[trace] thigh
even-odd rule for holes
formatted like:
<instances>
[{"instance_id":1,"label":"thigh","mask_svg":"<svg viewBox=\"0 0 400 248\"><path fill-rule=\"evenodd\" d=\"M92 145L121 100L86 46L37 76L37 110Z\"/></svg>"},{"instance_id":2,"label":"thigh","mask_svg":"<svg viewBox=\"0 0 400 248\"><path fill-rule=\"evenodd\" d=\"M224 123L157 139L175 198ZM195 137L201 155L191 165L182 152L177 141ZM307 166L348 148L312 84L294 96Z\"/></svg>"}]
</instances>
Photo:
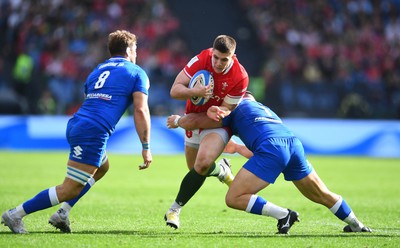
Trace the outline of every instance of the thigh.
<instances>
[{"instance_id":1,"label":"thigh","mask_svg":"<svg viewBox=\"0 0 400 248\"><path fill-rule=\"evenodd\" d=\"M210 166L221 154L225 146L225 142L218 133L210 132L207 135L202 138L198 152L195 165L199 164L203 166Z\"/></svg>"},{"instance_id":2,"label":"thigh","mask_svg":"<svg viewBox=\"0 0 400 248\"><path fill-rule=\"evenodd\" d=\"M241 168L235 177L235 178L229 188L227 195L227 197L232 196L238 196L248 194L255 194L269 185L269 183L259 177L245 168Z\"/></svg>"},{"instance_id":3,"label":"thigh","mask_svg":"<svg viewBox=\"0 0 400 248\"><path fill-rule=\"evenodd\" d=\"M185 155L187 166L189 169L189 170L193 168L195 163L196 158L197 156L198 148L195 148L191 146L185 146Z\"/></svg>"},{"instance_id":4,"label":"thigh","mask_svg":"<svg viewBox=\"0 0 400 248\"><path fill-rule=\"evenodd\" d=\"M57 186L56 189L58 200L61 202L71 199L79 195L85 184L97 171L98 167L92 165L80 163L73 160L68 160L68 167L72 167L67 169L67 174L62 184Z\"/></svg>"},{"instance_id":5,"label":"thigh","mask_svg":"<svg viewBox=\"0 0 400 248\"><path fill-rule=\"evenodd\" d=\"M92 175L92 176L97 172L98 168L97 166L89 165L91 164L86 164L74 161L75 160L68 160L68 166L69 166L76 169L80 170Z\"/></svg>"},{"instance_id":6,"label":"thigh","mask_svg":"<svg viewBox=\"0 0 400 248\"><path fill-rule=\"evenodd\" d=\"M104 129L84 120L74 120L69 122L67 130L67 138L70 145L70 154L69 159L78 163L83 164L94 165L92 166L100 167L103 156L105 153L106 146L109 136L109 135Z\"/></svg>"},{"instance_id":7,"label":"thigh","mask_svg":"<svg viewBox=\"0 0 400 248\"><path fill-rule=\"evenodd\" d=\"M110 164L109 161L108 156L105 154L104 153L102 160L101 165L93 176L93 179L96 181L100 180L104 175L108 172Z\"/></svg>"},{"instance_id":8,"label":"thigh","mask_svg":"<svg viewBox=\"0 0 400 248\"><path fill-rule=\"evenodd\" d=\"M231 135L228 133L227 129L223 128L215 128L211 129L203 129L199 130L200 142L201 143L205 137L209 135L210 134L214 134L218 135L224 144L224 146L227 144L230 139Z\"/></svg>"}]
</instances>

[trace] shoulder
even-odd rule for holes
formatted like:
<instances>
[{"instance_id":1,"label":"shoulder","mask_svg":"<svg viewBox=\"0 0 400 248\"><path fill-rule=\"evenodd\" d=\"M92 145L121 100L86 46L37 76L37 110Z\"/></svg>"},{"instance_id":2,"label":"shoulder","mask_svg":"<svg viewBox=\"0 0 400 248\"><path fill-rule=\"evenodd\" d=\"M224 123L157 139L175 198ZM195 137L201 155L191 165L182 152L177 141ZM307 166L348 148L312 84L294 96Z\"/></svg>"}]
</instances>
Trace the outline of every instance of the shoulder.
<instances>
[{"instance_id":1,"label":"shoulder","mask_svg":"<svg viewBox=\"0 0 400 248\"><path fill-rule=\"evenodd\" d=\"M199 56L212 56L212 48L208 48L203 50L199 53Z\"/></svg>"},{"instance_id":2,"label":"shoulder","mask_svg":"<svg viewBox=\"0 0 400 248\"><path fill-rule=\"evenodd\" d=\"M211 58L212 54L211 49L206 49L204 50L203 50L198 54L191 59L187 64L184 69L185 73L190 77L191 77L198 71L202 69L208 69L209 64L211 64Z\"/></svg>"},{"instance_id":3,"label":"shoulder","mask_svg":"<svg viewBox=\"0 0 400 248\"><path fill-rule=\"evenodd\" d=\"M209 49L202 50L199 54L195 56L199 61L205 63L211 59L212 55L212 50L211 48L207 48Z\"/></svg>"},{"instance_id":4,"label":"shoulder","mask_svg":"<svg viewBox=\"0 0 400 248\"><path fill-rule=\"evenodd\" d=\"M244 67L239 61L235 55L234 60L234 61L233 68L234 66L233 72L236 74L234 75L242 78L248 78L248 74L245 68Z\"/></svg>"},{"instance_id":5,"label":"shoulder","mask_svg":"<svg viewBox=\"0 0 400 248\"><path fill-rule=\"evenodd\" d=\"M147 74L142 67L138 65L131 62L127 62L126 65L126 67L130 74L135 76L138 75L143 75L147 76Z\"/></svg>"}]
</instances>

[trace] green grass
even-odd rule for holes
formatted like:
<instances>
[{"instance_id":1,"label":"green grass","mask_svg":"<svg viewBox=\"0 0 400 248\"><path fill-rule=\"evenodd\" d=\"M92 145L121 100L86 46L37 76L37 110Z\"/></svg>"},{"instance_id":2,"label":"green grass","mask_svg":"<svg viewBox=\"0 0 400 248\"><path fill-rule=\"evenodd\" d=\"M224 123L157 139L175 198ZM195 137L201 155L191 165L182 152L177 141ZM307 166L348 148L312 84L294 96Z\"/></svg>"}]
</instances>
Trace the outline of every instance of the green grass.
<instances>
[{"instance_id":1,"label":"green grass","mask_svg":"<svg viewBox=\"0 0 400 248\"><path fill-rule=\"evenodd\" d=\"M360 220L373 229L374 233L343 233L342 229L345 224L332 215L329 210L306 199L296 190L292 183L286 182L280 177L275 184L260 192L264 198L276 204L296 210L300 213L301 222L294 225L289 235L276 235L276 220L268 217L252 215L226 207L224 200L226 186L214 178L208 178L200 190L184 208L181 214L181 229L174 230L165 226L163 215L172 203L178 190L181 180L187 171L183 155L171 156L163 156L155 155L153 165L147 170L139 171L137 167L141 162L140 156L109 154L111 164L109 173L75 206L71 213L72 234L61 234L46 223L57 207L38 212L24 218L29 235L13 235L6 226L0 226L0 247L197 247L400 247L400 196L399 191L400 159L380 159L357 157L308 157L320 176L331 190L342 195L351 206ZM26 153L0 152L0 211L2 212L23 202L45 188L61 183L65 174L67 157L66 153ZM239 156L230 156L234 172L237 172L245 160Z\"/></svg>"}]
</instances>

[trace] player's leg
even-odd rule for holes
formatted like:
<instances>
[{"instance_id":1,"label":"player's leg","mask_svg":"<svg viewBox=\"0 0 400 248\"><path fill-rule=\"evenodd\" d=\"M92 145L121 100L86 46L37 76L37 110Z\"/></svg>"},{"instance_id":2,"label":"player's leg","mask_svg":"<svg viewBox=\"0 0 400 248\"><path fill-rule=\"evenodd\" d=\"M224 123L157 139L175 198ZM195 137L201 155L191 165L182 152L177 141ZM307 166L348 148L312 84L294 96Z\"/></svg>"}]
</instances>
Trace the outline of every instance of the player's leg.
<instances>
[{"instance_id":1,"label":"player's leg","mask_svg":"<svg viewBox=\"0 0 400 248\"><path fill-rule=\"evenodd\" d=\"M90 190L93 185L103 177L107 172L109 168L109 164L108 155L104 154L102 159L102 163L99 169L95 173L88 181L78 196L70 200L63 202L60 207L49 219L49 223L58 229L62 232L69 233L71 232L70 226L69 215L72 208L78 201L84 195Z\"/></svg>"},{"instance_id":2,"label":"player's leg","mask_svg":"<svg viewBox=\"0 0 400 248\"><path fill-rule=\"evenodd\" d=\"M230 139L228 132L223 128L217 128L215 129L209 129L201 131L201 142L202 144L198 152L198 156L196 157L195 168L196 172L207 177L212 176L216 177L222 182L229 186L234 178L230 167L229 160L224 158L222 159L216 165L215 161L222 153L226 145Z\"/></svg>"},{"instance_id":3,"label":"player's leg","mask_svg":"<svg viewBox=\"0 0 400 248\"><path fill-rule=\"evenodd\" d=\"M197 146L185 145L185 157L188 169L190 170L193 169L195 162L198 150L198 144Z\"/></svg>"},{"instance_id":4,"label":"player's leg","mask_svg":"<svg viewBox=\"0 0 400 248\"><path fill-rule=\"evenodd\" d=\"M192 131L186 131L185 136L185 155L187 166L190 172L192 171L194 166L200 141L200 137L197 129ZM179 228L180 224L179 216L182 206L182 205L178 203L179 199L177 197L164 216L164 220L166 221L166 225L176 229ZM186 174L185 178L188 176Z\"/></svg>"},{"instance_id":5,"label":"player's leg","mask_svg":"<svg viewBox=\"0 0 400 248\"><path fill-rule=\"evenodd\" d=\"M313 170L309 175L302 179L297 181L292 181L295 185L303 195L312 201L323 205L329 209L336 217L348 224L344 229L345 232L371 232L371 229L365 226L359 221L350 207L347 203L341 196L334 193L330 191L319 177L315 171Z\"/></svg>"},{"instance_id":6,"label":"player's leg","mask_svg":"<svg viewBox=\"0 0 400 248\"><path fill-rule=\"evenodd\" d=\"M289 230L295 221L299 221L297 212L278 206L256 194L260 191L265 188L270 184L269 181L273 184L280 173L280 168L272 162L268 162L266 158L261 158L257 155L251 158L237 174L228 191L226 197L226 204L232 208L245 211L249 213L273 217L278 220L278 233L286 234Z\"/></svg>"},{"instance_id":7,"label":"player's leg","mask_svg":"<svg viewBox=\"0 0 400 248\"><path fill-rule=\"evenodd\" d=\"M76 204L79 199L89 191L89 189L107 173L109 169L109 164L108 157L105 155L102 160L102 163L100 167L93 176L94 177L90 178L88 182L82 190L79 195L79 196L72 199L68 201L63 202L61 205L60 209L68 215L71 208Z\"/></svg>"},{"instance_id":8,"label":"player's leg","mask_svg":"<svg viewBox=\"0 0 400 248\"><path fill-rule=\"evenodd\" d=\"M2 216L2 222L7 226L15 233L26 233L23 223L22 218L29 214L45 209L49 208L60 203L61 202L72 199L78 196L83 187L96 171L97 167L85 164L78 163L74 161L68 160L67 175L62 184L44 190L40 192L32 198L19 205L15 208L5 212Z\"/></svg>"},{"instance_id":9,"label":"player's leg","mask_svg":"<svg viewBox=\"0 0 400 248\"><path fill-rule=\"evenodd\" d=\"M222 152L223 149L228 139L223 140L218 133L211 132L205 133L202 137L196 132L192 132L188 138L188 133L186 133L186 139L185 153L188 165L189 163L194 160L194 167L186 174L181 183L180 188L175 201L167 212L164 217L167 225L176 229L180 226L179 217L181 209L194 195L201 187L208 176L219 176L221 172L220 166L216 166L214 162ZM197 153L193 150L198 148Z\"/></svg>"},{"instance_id":10,"label":"player's leg","mask_svg":"<svg viewBox=\"0 0 400 248\"><path fill-rule=\"evenodd\" d=\"M210 133L203 139L199 147L199 148L194 166L194 168L189 171L183 179L177 196L176 201L181 207L185 205L194 195L202 185L208 176L218 176L220 173L220 167L215 165L215 161L222 151L224 146L224 142L220 138L218 134Z\"/></svg>"},{"instance_id":11,"label":"player's leg","mask_svg":"<svg viewBox=\"0 0 400 248\"><path fill-rule=\"evenodd\" d=\"M68 122L67 129L67 139L70 145L69 165L75 167L81 164L86 164L96 168L95 172L87 181L77 197L68 200L62 204L60 209L50 217L49 222L52 225L63 232L71 232L70 225L68 217L69 212L74 204L94 185L94 183L105 175L109 167L108 158L105 151L108 138L109 137L108 132L104 131L102 128L84 120L77 118L73 118Z\"/></svg>"}]
</instances>

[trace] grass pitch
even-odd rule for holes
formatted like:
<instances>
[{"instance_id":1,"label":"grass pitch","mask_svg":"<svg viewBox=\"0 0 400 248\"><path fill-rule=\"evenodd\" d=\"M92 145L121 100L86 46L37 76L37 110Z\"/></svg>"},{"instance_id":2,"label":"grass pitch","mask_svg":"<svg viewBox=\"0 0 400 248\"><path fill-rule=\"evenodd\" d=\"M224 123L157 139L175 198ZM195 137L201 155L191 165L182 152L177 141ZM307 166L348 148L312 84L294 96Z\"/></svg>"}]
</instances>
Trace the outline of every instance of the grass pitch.
<instances>
[{"instance_id":1,"label":"grass pitch","mask_svg":"<svg viewBox=\"0 0 400 248\"><path fill-rule=\"evenodd\" d=\"M26 235L16 235L11 233L7 227L0 225L0 247L192 247L385 247L400 247L400 203L399 190L400 160L352 157L308 157L320 176L331 190L343 196L361 221L373 229L374 233L343 233L342 228L346 225L336 218L329 210L306 199L297 191L292 183L284 181L281 176L275 184L260 192L265 199L281 206L293 209L299 212L301 221L293 226L289 235L276 235L276 220L270 217L258 216L227 208L224 202L226 187L214 178L207 179L204 185L184 208L181 214L181 228L176 231L166 226L162 217L173 201L180 185L181 180L187 171L183 155L169 156L154 155L152 165L148 170L139 171L138 166L141 162L141 157L137 155L125 155L109 154L110 162L110 169L107 175L92 188L75 206L70 215L73 234L61 234L46 222L57 207L34 213L24 218L26 228L30 233ZM61 183L66 172L67 153L16 153L2 151L0 155L0 213L25 201L44 189ZM229 156L235 174L245 161L241 156Z\"/></svg>"}]
</instances>

